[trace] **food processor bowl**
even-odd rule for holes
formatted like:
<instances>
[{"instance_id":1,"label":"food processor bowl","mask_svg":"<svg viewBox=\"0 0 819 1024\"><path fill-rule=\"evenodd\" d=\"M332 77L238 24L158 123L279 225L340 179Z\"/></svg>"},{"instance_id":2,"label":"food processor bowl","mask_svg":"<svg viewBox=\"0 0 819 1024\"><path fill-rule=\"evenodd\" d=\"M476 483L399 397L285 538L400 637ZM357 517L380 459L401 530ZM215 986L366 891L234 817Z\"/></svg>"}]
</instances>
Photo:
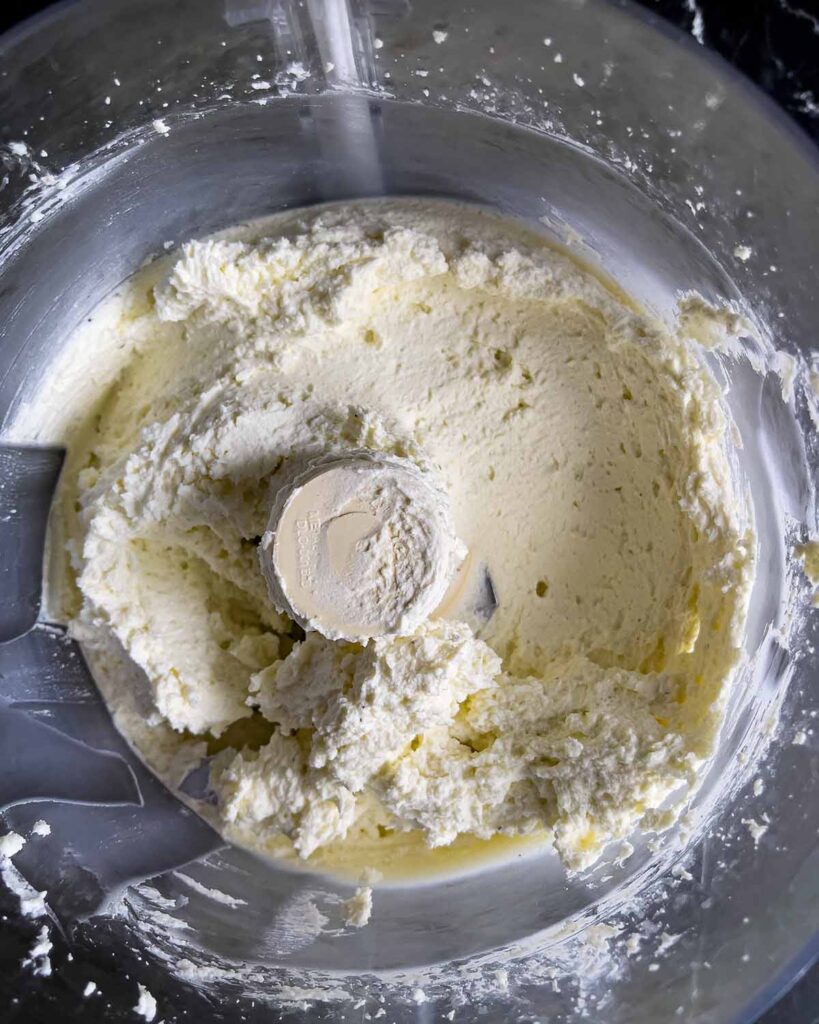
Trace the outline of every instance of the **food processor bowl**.
<instances>
[{"instance_id":1,"label":"food processor bowl","mask_svg":"<svg viewBox=\"0 0 819 1024\"><path fill-rule=\"evenodd\" d=\"M0 420L5 444L25 451L48 440L48 414L36 411L39 387L76 326L137 267L186 240L287 207L372 195L424 195L478 202L527 222L609 276L647 310L668 321L685 292L741 310L749 322L738 354L707 354L743 441L737 472L752 494L760 547L742 668L731 696L719 748L686 815L660 837L634 838L630 857L617 847L586 873L568 875L551 852L535 851L446 878L377 886L371 924L345 929L341 906L355 884L272 864L230 846L154 779L116 732L76 645L50 620L47 600L34 627L0 645L0 728L9 739L0 757L13 767L4 795L6 824L23 833L41 816L53 827L48 849L30 843L15 860L19 884L41 891L85 964L114 954L155 993L161 1016L207 1007L212 1020L262 1020L272 1004L286 1019L419 1020L484 1011L492 1020L751 1021L819 953L819 757L817 753L817 619L791 549L816 534L815 481L817 450L808 367L816 342L818 160L808 141L761 95L722 62L642 10L603 0L463 4L426 0L85 0L57 6L3 38L0 110L5 128L0 246ZM21 548L43 544L37 516L22 516L25 494L8 498L20 464L6 460L3 565Z\"/></svg>"}]
</instances>

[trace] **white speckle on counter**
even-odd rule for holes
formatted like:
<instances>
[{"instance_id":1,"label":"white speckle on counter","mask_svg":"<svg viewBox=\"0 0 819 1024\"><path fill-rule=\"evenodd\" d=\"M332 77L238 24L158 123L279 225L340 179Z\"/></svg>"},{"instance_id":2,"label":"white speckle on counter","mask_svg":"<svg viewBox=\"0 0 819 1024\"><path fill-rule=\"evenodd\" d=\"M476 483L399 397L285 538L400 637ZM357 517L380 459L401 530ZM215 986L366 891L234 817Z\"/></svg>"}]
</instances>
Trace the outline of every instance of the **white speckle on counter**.
<instances>
[{"instance_id":1,"label":"white speckle on counter","mask_svg":"<svg viewBox=\"0 0 819 1024\"><path fill-rule=\"evenodd\" d=\"M52 948L48 926L42 926L34 943L27 957L22 960L22 967L31 967L34 974L43 977L51 976L52 970L49 954Z\"/></svg>"},{"instance_id":2,"label":"white speckle on counter","mask_svg":"<svg viewBox=\"0 0 819 1024\"><path fill-rule=\"evenodd\" d=\"M585 84L585 80L580 76L576 73L573 73L573 80L575 84L579 87L583 87Z\"/></svg>"},{"instance_id":3,"label":"white speckle on counter","mask_svg":"<svg viewBox=\"0 0 819 1024\"><path fill-rule=\"evenodd\" d=\"M375 37L373 43L375 49L378 50L382 49L384 45L383 39L379 37Z\"/></svg>"},{"instance_id":4,"label":"white speckle on counter","mask_svg":"<svg viewBox=\"0 0 819 1024\"><path fill-rule=\"evenodd\" d=\"M805 730L800 730L796 732L793 738L793 745L801 746L806 744L807 740L807 734Z\"/></svg>"},{"instance_id":5,"label":"white speckle on counter","mask_svg":"<svg viewBox=\"0 0 819 1024\"><path fill-rule=\"evenodd\" d=\"M412 993L412 999L416 1004L421 1005L427 1002L428 998L426 994L422 988L415 988Z\"/></svg>"},{"instance_id":6,"label":"white speckle on counter","mask_svg":"<svg viewBox=\"0 0 819 1024\"><path fill-rule=\"evenodd\" d=\"M163 119L155 119L152 123L154 130L161 135L166 136L170 133L170 129Z\"/></svg>"},{"instance_id":7,"label":"white speckle on counter","mask_svg":"<svg viewBox=\"0 0 819 1024\"><path fill-rule=\"evenodd\" d=\"M448 36L448 32L441 30L433 30L432 36L435 43L439 45L444 43Z\"/></svg>"},{"instance_id":8,"label":"white speckle on counter","mask_svg":"<svg viewBox=\"0 0 819 1024\"><path fill-rule=\"evenodd\" d=\"M46 914L45 898L46 891L39 892L31 886L8 858L0 855L0 877L8 889L20 899L20 914L29 917L40 917Z\"/></svg>"},{"instance_id":9,"label":"white speckle on counter","mask_svg":"<svg viewBox=\"0 0 819 1024\"><path fill-rule=\"evenodd\" d=\"M754 796L759 796L763 793L764 789L764 781L760 778L756 778L753 784L753 792Z\"/></svg>"},{"instance_id":10,"label":"white speckle on counter","mask_svg":"<svg viewBox=\"0 0 819 1024\"><path fill-rule=\"evenodd\" d=\"M32 834L41 837L45 837L50 835L52 830L49 823L42 819L38 819L32 827Z\"/></svg>"},{"instance_id":11,"label":"white speckle on counter","mask_svg":"<svg viewBox=\"0 0 819 1024\"><path fill-rule=\"evenodd\" d=\"M26 842L25 838L13 831L11 831L0 837L0 857L11 858L20 852Z\"/></svg>"},{"instance_id":12,"label":"white speckle on counter","mask_svg":"<svg viewBox=\"0 0 819 1024\"><path fill-rule=\"evenodd\" d=\"M12 154L21 157L28 155L28 146L23 142L17 141L13 141L8 144Z\"/></svg>"},{"instance_id":13,"label":"white speckle on counter","mask_svg":"<svg viewBox=\"0 0 819 1024\"><path fill-rule=\"evenodd\" d=\"M704 45L704 19L702 11L694 0L685 0L686 9L693 15L692 25L690 30L692 35L700 45Z\"/></svg>"},{"instance_id":14,"label":"white speckle on counter","mask_svg":"<svg viewBox=\"0 0 819 1024\"><path fill-rule=\"evenodd\" d=\"M88 981L85 986L82 993L84 998L87 998L94 994L97 989L96 984L92 981Z\"/></svg>"},{"instance_id":15,"label":"white speckle on counter","mask_svg":"<svg viewBox=\"0 0 819 1024\"><path fill-rule=\"evenodd\" d=\"M145 1020L149 1022L153 1021L156 1014L157 1007L155 998L146 987L138 983L139 998L134 1010L135 1013L142 1016Z\"/></svg>"},{"instance_id":16,"label":"white speckle on counter","mask_svg":"<svg viewBox=\"0 0 819 1024\"><path fill-rule=\"evenodd\" d=\"M735 258L743 262L747 262L753 254L753 249L747 245L739 245L732 251Z\"/></svg>"},{"instance_id":17,"label":"white speckle on counter","mask_svg":"<svg viewBox=\"0 0 819 1024\"><path fill-rule=\"evenodd\" d=\"M815 116L819 114L819 103L813 93L809 90L806 90L795 93L795 98L800 101L800 108L801 112Z\"/></svg>"}]
</instances>

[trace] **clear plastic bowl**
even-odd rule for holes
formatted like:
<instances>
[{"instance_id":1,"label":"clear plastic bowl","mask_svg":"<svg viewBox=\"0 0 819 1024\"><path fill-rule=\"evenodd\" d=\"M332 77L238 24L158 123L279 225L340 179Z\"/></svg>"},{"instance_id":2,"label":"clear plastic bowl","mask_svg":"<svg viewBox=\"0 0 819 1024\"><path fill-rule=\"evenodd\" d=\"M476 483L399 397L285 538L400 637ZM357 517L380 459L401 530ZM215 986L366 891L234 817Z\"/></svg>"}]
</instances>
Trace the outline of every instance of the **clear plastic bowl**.
<instances>
[{"instance_id":1,"label":"clear plastic bowl","mask_svg":"<svg viewBox=\"0 0 819 1024\"><path fill-rule=\"evenodd\" d=\"M285 207L364 195L425 194L475 200L536 224L603 269L648 308L667 316L685 290L746 305L778 349L805 356L816 346L817 159L810 144L765 98L719 60L637 8L604 0L490 3L293 0L88 0L56 7L1 40L0 114L7 133L0 252L0 417L6 439L33 441L20 425L45 370L79 321L135 268L165 246ZM814 492L817 452L804 393L785 401L778 377L715 359L744 442L743 470L753 491L762 555L745 646L754 657L733 696L719 754L707 773L688 821L657 843L636 842L632 857L568 878L551 855L532 856L445 881L379 888L370 926L340 935L307 927L311 906L332 919L351 886L273 866L229 847L150 776L116 733L74 646L44 623L0 648L0 726L17 740L6 752L11 827L28 829L48 799L56 858L27 847L15 862L68 928L88 963L104 948L147 956L150 988L161 993L160 1013L195 1008L204 989L217 1020L241 1020L271 1003L298 1019L370 1019L384 1007L389 1021L432 1020L446 1013L488 1013L491 1020L750 1021L819 953L819 763L815 733L818 618L806 616L788 548L817 530ZM768 816L767 831L755 844L747 823Z\"/></svg>"}]
</instances>

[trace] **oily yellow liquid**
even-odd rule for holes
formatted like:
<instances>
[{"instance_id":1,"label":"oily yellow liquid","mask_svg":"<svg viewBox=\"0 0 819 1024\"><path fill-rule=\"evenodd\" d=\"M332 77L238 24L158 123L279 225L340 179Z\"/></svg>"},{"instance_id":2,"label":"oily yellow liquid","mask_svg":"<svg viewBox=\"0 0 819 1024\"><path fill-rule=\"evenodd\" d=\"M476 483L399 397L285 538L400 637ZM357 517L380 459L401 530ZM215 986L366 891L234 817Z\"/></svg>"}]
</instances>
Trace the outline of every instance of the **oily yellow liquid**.
<instances>
[{"instance_id":1,"label":"oily yellow liquid","mask_svg":"<svg viewBox=\"0 0 819 1024\"><path fill-rule=\"evenodd\" d=\"M448 846L429 848L419 831L402 832L396 830L384 835L372 835L367 828L351 830L346 839L325 845L305 860L297 856L289 840L280 836L272 840L261 851L256 843L254 852L263 854L274 860L300 870L334 876L345 881L362 881L397 884L430 881L468 873L548 849L550 845L547 833L540 830L529 835L513 837L498 835L486 840L463 834ZM244 845L254 846L239 835L230 835L231 839Z\"/></svg>"},{"instance_id":2,"label":"oily yellow liquid","mask_svg":"<svg viewBox=\"0 0 819 1024\"><path fill-rule=\"evenodd\" d=\"M512 837L500 835L484 839L462 834L451 845L431 849L427 846L421 833L395 831L377 838L350 834L344 841L330 844L318 851L303 864L308 868L357 880L368 868L377 872L385 882L405 882L435 879L476 870L536 852L549 846L547 834L541 831L528 835Z\"/></svg>"}]
</instances>

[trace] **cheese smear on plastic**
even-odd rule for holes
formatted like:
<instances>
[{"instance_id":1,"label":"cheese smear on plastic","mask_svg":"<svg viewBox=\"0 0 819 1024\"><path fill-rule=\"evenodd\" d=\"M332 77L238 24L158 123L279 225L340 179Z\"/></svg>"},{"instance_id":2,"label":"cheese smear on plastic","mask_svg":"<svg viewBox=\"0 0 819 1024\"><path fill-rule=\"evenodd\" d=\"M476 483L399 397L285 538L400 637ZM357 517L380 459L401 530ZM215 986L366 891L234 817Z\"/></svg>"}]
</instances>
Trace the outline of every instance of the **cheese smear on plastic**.
<instances>
[{"instance_id":1,"label":"cheese smear on plastic","mask_svg":"<svg viewBox=\"0 0 819 1024\"><path fill-rule=\"evenodd\" d=\"M747 500L729 465L730 427L696 341L644 318L581 266L513 223L453 203L358 203L293 214L185 246L168 260L140 272L99 313L73 347L74 380L87 375L96 404L63 427L70 453L53 543L53 593L82 641L119 724L154 768L173 785L206 755L217 808L209 811L226 836L259 850L277 851L283 841L304 858L360 835L417 834L430 846L450 845L458 836L524 835L545 829L570 868L591 864L608 841L663 822L662 803L681 783L690 785L714 744L739 649L753 567L754 537ZM273 606L260 566L271 507L315 462L360 453L410 467L446 493L453 533L487 574L497 606L489 620L463 612L464 622L424 614L394 635L340 639L302 628Z\"/></svg>"}]
</instances>

